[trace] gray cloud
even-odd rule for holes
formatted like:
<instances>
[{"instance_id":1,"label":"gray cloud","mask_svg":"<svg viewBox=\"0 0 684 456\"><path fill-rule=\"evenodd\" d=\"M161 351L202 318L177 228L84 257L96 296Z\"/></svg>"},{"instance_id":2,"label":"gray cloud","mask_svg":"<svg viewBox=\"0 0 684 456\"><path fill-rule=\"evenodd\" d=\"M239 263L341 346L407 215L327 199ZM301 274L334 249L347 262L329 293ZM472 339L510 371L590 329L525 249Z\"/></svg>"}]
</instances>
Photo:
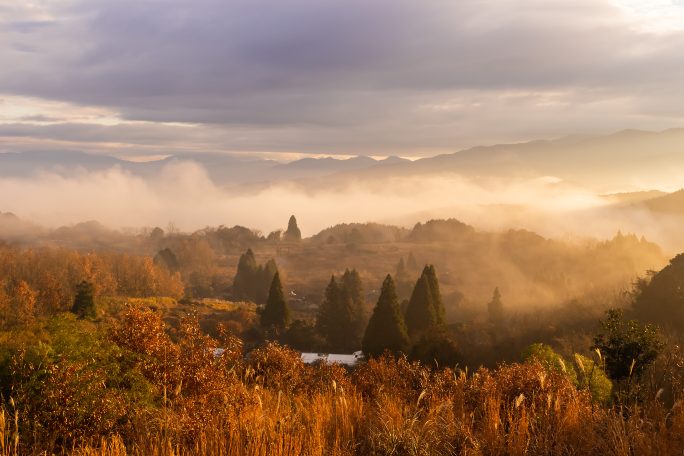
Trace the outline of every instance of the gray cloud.
<instances>
[{"instance_id":1,"label":"gray cloud","mask_svg":"<svg viewBox=\"0 0 684 456\"><path fill-rule=\"evenodd\" d=\"M352 153L399 150L421 155L481 143L634 127L663 128L681 124L684 107L674 96L684 75L684 33L656 34L638 30L606 0L507 0L499 1L391 0L361 1L273 0L119 1L89 0L60 3L44 2L44 15L35 17L17 7L0 13L3 29L0 50L0 66L12 70L0 72L0 93L39 97L114 109L125 119L148 123L105 128L78 124L55 126L8 126L1 135L73 141L106 141L161 146L185 143L218 149ZM200 126L180 132L149 122L191 122Z\"/></svg>"}]
</instances>

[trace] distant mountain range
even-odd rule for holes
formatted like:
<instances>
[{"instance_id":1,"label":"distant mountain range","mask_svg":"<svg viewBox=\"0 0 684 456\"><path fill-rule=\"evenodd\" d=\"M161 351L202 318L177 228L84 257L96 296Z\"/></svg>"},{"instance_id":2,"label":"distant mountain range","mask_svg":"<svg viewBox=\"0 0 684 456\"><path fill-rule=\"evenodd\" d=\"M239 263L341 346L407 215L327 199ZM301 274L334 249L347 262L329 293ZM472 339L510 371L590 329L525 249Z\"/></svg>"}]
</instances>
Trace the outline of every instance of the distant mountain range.
<instances>
[{"instance_id":1,"label":"distant mountain range","mask_svg":"<svg viewBox=\"0 0 684 456\"><path fill-rule=\"evenodd\" d=\"M609 192L619 188L652 187L659 183L681 181L684 174L684 129L672 129L658 133L634 130L627 130L607 136L593 137L569 137L556 140L535 141L524 143L477 147L449 154L383 167L382 172L397 175L446 173L456 173L469 177L530 177L553 176L569 182L588 187L598 192ZM359 174L375 174L368 169Z\"/></svg>"},{"instance_id":2,"label":"distant mountain range","mask_svg":"<svg viewBox=\"0 0 684 456\"><path fill-rule=\"evenodd\" d=\"M41 171L68 173L78 170L98 171L117 166L136 175L147 176L157 173L166 165L184 161L193 161L204 167L217 185L228 187L252 183L266 183L276 181L316 179L326 177L325 182L331 183L342 182L348 179L375 179L387 177L452 173L471 178L484 177L529 177L553 176L565 181L585 186L600 193L609 192L619 188L654 187L653 182L674 182L684 176L684 129L671 129L659 133L633 130L626 130L608 136L590 137L572 137L523 143L476 147L453 153L411 161L397 157L378 160L363 156L348 159L326 158L305 158L287 163L272 160L231 155L201 153L172 156L162 160L140 163L80 152L58 150L0 154L0 177L13 177L33 175Z\"/></svg>"},{"instance_id":3,"label":"distant mountain range","mask_svg":"<svg viewBox=\"0 0 684 456\"><path fill-rule=\"evenodd\" d=\"M411 161L398 157L389 157L383 160L362 156L346 159L326 158L305 158L286 163L273 160L220 154L204 153L171 156L160 160L141 162L128 161L109 156L95 155L77 151L63 150L52 150L48 151L29 151L18 153L0 153L0 177L28 177L44 172L51 172L66 175L81 171L105 171L116 166L135 175L146 177L159 173L167 165L184 162L194 162L205 168L214 182L220 186L229 186L253 183L314 178L342 172L352 172L387 165L394 165Z\"/></svg>"},{"instance_id":4,"label":"distant mountain range","mask_svg":"<svg viewBox=\"0 0 684 456\"><path fill-rule=\"evenodd\" d=\"M664 214L684 216L684 189L676 192L667 194L650 199L647 200L641 203L642 207L646 208L652 212L658 214Z\"/></svg>"}]
</instances>

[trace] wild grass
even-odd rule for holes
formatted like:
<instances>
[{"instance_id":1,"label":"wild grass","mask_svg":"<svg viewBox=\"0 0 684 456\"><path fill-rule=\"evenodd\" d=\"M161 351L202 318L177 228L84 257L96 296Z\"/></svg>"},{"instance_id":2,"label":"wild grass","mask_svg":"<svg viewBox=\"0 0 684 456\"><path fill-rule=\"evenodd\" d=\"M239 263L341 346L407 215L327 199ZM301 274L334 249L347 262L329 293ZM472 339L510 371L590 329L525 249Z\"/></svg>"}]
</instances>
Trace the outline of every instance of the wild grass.
<instances>
[{"instance_id":1,"label":"wild grass","mask_svg":"<svg viewBox=\"0 0 684 456\"><path fill-rule=\"evenodd\" d=\"M111 376L112 364L102 365L102 360L78 361L62 356L43 358L42 365L27 362L37 358L15 356L12 394L0 411L0 455L69 454L96 456L145 455L427 455L681 455L684 447L684 407L680 401L669 404L649 393L641 400L625 406L596 404L588 391L576 388L566 376L537 363L511 364L469 372L449 368L437 370L388 356L370 360L351 373L338 366L305 366L296 351L272 343L244 358L240 341L225 333L223 340L214 340L202 334L195 321L185 321L174 339L167 337L163 323L152 313L131 308L109 335L120 351L103 359L117 359L120 380ZM209 350L219 344L227 349L221 357L214 357ZM44 402L54 396L54 404Z\"/></svg>"}]
</instances>

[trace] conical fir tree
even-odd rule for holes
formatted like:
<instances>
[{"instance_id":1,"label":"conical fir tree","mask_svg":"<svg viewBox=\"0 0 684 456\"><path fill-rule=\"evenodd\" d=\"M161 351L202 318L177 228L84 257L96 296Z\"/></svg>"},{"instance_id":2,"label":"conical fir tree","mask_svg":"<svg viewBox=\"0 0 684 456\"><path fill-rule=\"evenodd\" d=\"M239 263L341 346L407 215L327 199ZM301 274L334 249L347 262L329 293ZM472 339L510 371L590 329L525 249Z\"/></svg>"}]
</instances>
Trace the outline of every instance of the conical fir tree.
<instances>
[{"instance_id":1,"label":"conical fir tree","mask_svg":"<svg viewBox=\"0 0 684 456\"><path fill-rule=\"evenodd\" d=\"M425 275L428 281L433 305L435 310L436 324L444 324L445 320L445 310L442 299L439 284L434 265L426 265L422 274Z\"/></svg>"},{"instance_id":2,"label":"conical fir tree","mask_svg":"<svg viewBox=\"0 0 684 456\"><path fill-rule=\"evenodd\" d=\"M399 352L408 352L410 344L403 316L401 312L397 298L394 282L388 274L383 283L379 299L374 309L362 341L362 350L369 356L379 356L386 350L396 353Z\"/></svg>"},{"instance_id":3,"label":"conical fir tree","mask_svg":"<svg viewBox=\"0 0 684 456\"><path fill-rule=\"evenodd\" d=\"M503 304L501 298L501 294L498 287L496 287L493 293L492 299L488 304L488 315L489 321L493 324L498 325L502 323L504 318L504 313Z\"/></svg>"},{"instance_id":4,"label":"conical fir tree","mask_svg":"<svg viewBox=\"0 0 684 456\"><path fill-rule=\"evenodd\" d=\"M331 339L330 334L334 331L334 327L337 323L336 316L336 312L340 294L340 289L334 275L333 274L325 291L325 298L319 307L316 322L316 328L321 335L331 344Z\"/></svg>"},{"instance_id":5,"label":"conical fir tree","mask_svg":"<svg viewBox=\"0 0 684 456\"><path fill-rule=\"evenodd\" d=\"M368 313L366 305L362 282L359 274L355 268L351 270L347 269L342 277L341 284L344 291L351 299L352 311L352 328L351 337L353 341L353 345L357 350L360 345L368 319Z\"/></svg>"},{"instance_id":6,"label":"conical fir tree","mask_svg":"<svg viewBox=\"0 0 684 456\"><path fill-rule=\"evenodd\" d=\"M414 340L429 330L437 325L437 318L432 296L433 294L431 290L429 280L425 273L418 279L412 293L406 312L405 318L409 336Z\"/></svg>"},{"instance_id":7,"label":"conical fir tree","mask_svg":"<svg viewBox=\"0 0 684 456\"><path fill-rule=\"evenodd\" d=\"M71 311L76 314L80 318L96 318L96 310L94 300L94 288L92 283L84 280L77 285L76 293Z\"/></svg>"},{"instance_id":8,"label":"conical fir tree","mask_svg":"<svg viewBox=\"0 0 684 456\"><path fill-rule=\"evenodd\" d=\"M339 285L333 274L325 293L325 298L319 309L316 322L317 330L327 340L329 349L335 351L351 351L359 349L361 335L358 330L358 313L352 297L354 293L347 289L347 282L345 278L349 279L348 274L352 274L347 270Z\"/></svg>"},{"instance_id":9,"label":"conical fir tree","mask_svg":"<svg viewBox=\"0 0 684 456\"><path fill-rule=\"evenodd\" d=\"M406 264L409 270L414 271L418 270L419 268L417 261L413 253L414 252L409 252L409 254L407 260L407 264Z\"/></svg>"},{"instance_id":10,"label":"conical fir tree","mask_svg":"<svg viewBox=\"0 0 684 456\"><path fill-rule=\"evenodd\" d=\"M261 326L267 330L274 329L278 332L282 331L289 323L290 316L289 309L285 300L279 273L276 272L271 285L267 302L261 314Z\"/></svg>"},{"instance_id":11,"label":"conical fir tree","mask_svg":"<svg viewBox=\"0 0 684 456\"><path fill-rule=\"evenodd\" d=\"M253 292L255 285L255 278L258 268L254 254L252 250L248 249L243 255L241 255L238 263L236 277L235 275L233 286L233 293L236 298L241 299L255 299Z\"/></svg>"},{"instance_id":12,"label":"conical fir tree","mask_svg":"<svg viewBox=\"0 0 684 456\"><path fill-rule=\"evenodd\" d=\"M277 266L274 259L270 259L262 266L258 266L256 270L254 279L255 285L253 292L255 302L260 303L266 302L271 284L277 270Z\"/></svg>"},{"instance_id":13,"label":"conical fir tree","mask_svg":"<svg viewBox=\"0 0 684 456\"><path fill-rule=\"evenodd\" d=\"M296 242L301 240L301 232L297 225L297 221L294 215L292 215L289 220L287 229L283 236L284 240L291 242Z\"/></svg>"},{"instance_id":14,"label":"conical fir tree","mask_svg":"<svg viewBox=\"0 0 684 456\"><path fill-rule=\"evenodd\" d=\"M346 268L341 280L342 286L350 296L355 306L362 310L364 306L364 301L363 288L359 273L354 269L350 270Z\"/></svg>"}]
</instances>

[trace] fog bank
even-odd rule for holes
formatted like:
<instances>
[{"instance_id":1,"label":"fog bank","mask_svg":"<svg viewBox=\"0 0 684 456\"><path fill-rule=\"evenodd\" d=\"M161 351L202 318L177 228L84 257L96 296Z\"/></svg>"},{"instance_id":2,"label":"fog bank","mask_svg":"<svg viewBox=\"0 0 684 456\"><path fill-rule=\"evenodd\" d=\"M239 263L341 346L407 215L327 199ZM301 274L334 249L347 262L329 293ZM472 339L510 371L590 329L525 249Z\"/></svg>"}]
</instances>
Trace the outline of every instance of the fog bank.
<instances>
[{"instance_id":1,"label":"fog bank","mask_svg":"<svg viewBox=\"0 0 684 456\"><path fill-rule=\"evenodd\" d=\"M496 230L515 228L529 229L551 237L574 236L611 237L619 230L643 235L669 249L676 249L681 245L677 235L678 219L655 218L645 211L615 207L590 191L568 184L549 176L532 179L493 179L469 180L453 174L349 181L332 185L311 184L304 182L266 185L234 191L221 188L212 182L206 170L194 162L171 163L153 178L142 178L116 167L97 172L79 171L70 174L47 172L24 178L0 178L0 211L10 211L23 218L51 228L87 220L97 220L110 227L166 226L170 223L185 231L220 225L242 225L265 232L284 228L290 215L295 214L304 235L309 236L331 225L346 222L384 222L407 226L431 218L455 217L478 228Z\"/></svg>"}]
</instances>

